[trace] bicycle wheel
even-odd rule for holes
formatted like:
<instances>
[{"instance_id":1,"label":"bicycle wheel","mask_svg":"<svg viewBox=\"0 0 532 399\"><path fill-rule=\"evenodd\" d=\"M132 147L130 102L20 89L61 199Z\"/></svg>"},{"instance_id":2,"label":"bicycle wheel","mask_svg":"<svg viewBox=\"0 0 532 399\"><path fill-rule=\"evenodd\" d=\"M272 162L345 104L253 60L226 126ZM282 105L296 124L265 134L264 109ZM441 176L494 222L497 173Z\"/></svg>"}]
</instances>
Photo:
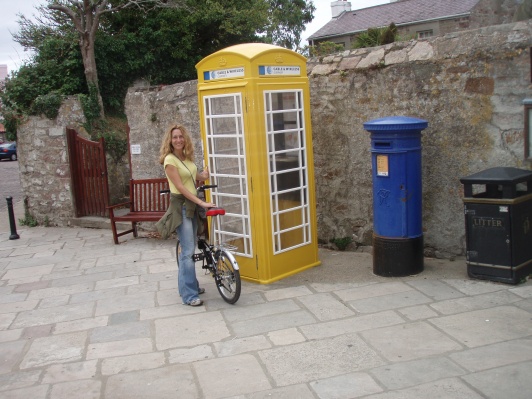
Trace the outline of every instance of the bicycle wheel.
<instances>
[{"instance_id":1,"label":"bicycle wheel","mask_svg":"<svg viewBox=\"0 0 532 399\"><path fill-rule=\"evenodd\" d=\"M218 291L224 300L225 301L230 304L234 304L239 298L241 291L241 283L239 270L235 266L234 262L236 263L232 255L224 250L221 250L217 261L215 276Z\"/></svg>"}]
</instances>

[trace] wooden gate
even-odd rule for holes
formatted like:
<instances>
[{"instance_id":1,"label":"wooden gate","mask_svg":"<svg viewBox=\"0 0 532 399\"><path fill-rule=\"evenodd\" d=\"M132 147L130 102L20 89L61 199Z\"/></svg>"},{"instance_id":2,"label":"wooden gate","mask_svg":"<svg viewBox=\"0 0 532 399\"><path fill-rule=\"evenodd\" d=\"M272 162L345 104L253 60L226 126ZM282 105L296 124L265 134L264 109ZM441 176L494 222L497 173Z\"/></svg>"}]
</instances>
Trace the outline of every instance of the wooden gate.
<instances>
[{"instance_id":1,"label":"wooden gate","mask_svg":"<svg viewBox=\"0 0 532 399\"><path fill-rule=\"evenodd\" d=\"M97 142L88 140L78 135L76 131L72 129L67 129L67 133L70 163L71 179L74 195L76 217L91 216L95 216L108 217L108 211L106 208L109 204L109 193L107 175L107 168L105 154L105 145L103 137Z\"/></svg>"}]
</instances>

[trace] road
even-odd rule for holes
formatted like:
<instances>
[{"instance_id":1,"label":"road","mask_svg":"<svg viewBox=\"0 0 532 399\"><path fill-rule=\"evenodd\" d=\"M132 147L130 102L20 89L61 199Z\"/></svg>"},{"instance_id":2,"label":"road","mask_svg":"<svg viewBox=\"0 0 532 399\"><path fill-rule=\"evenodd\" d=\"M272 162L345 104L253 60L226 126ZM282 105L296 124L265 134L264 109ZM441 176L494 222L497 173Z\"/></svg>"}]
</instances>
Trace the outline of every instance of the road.
<instances>
[{"instance_id":1,"label":"road","mask_svg":"<svg viewBox=\"0 0 532 399\"><path fill-rule=\"evenodd\" d=\"M10 196L13 198L13 203L15 203L23 200L19 171L19 161L12 161L2 160L0 163L0 210L7 209L7 203L6 198Z\"/></svg>"}]
</instances>

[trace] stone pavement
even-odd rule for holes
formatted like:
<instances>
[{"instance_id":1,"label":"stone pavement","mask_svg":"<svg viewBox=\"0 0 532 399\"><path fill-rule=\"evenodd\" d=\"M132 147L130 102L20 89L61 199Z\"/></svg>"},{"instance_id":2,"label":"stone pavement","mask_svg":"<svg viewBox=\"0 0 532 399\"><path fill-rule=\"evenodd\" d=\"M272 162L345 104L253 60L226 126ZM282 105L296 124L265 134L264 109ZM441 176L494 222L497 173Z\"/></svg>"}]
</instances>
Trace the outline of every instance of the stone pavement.
<instances>
[{"instance_id":1,"label":"stone pavement","mask_svg":"<svg viewBox=\"0 0 532 399\"><path fill-rule=\"evenodd\" d=\"M164 241L150 237L128 238L121 245L113 245L111 231L85 228L18 228L20 239L11 241L4 221L0 234L0 398L9 399L249 398L324 399L357 398L529 398L532 378L532 282L515 286L468 279L465 261L426 259L424 272L407 278L386 278L373 275L371 254L320 250L322 265L270 285L243 282L242 296L235 306L226 304L217 293L212 278L197 270L201 285L206 288L205 306L196 308L181 305L177 286L174 240Z\"/></svg>"}]
</instances>

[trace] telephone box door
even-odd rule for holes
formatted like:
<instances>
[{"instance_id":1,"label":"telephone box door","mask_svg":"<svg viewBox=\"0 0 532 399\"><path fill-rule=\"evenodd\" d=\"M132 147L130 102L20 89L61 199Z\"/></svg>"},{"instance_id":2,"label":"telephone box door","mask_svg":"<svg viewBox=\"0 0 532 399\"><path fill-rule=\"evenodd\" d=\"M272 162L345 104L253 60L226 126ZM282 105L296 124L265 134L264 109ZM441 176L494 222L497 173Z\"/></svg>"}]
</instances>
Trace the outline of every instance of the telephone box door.
<instances>
[{"instance_id":1,"label":"telephone box door","mask_svg":"<svg viewBox=\"0 0 532 399\"><path fill-rule=\"evenodd\" d=\"M243 112L245 96L243 92L231 90L216 90L200 96L203 118L205 126L205 152L211 176L209 183L219 186L210 192L211 200L216 204L226 210L226 215L222 217L215 223L214 242L221 242L232 247L233 251L237 256L242 276L253 279L257 278L257 268L253 260L254 256L252 231L251 224L250 195L248 183L248 168L246 158L246 125Z\"/></svg>"}]
</instances>

